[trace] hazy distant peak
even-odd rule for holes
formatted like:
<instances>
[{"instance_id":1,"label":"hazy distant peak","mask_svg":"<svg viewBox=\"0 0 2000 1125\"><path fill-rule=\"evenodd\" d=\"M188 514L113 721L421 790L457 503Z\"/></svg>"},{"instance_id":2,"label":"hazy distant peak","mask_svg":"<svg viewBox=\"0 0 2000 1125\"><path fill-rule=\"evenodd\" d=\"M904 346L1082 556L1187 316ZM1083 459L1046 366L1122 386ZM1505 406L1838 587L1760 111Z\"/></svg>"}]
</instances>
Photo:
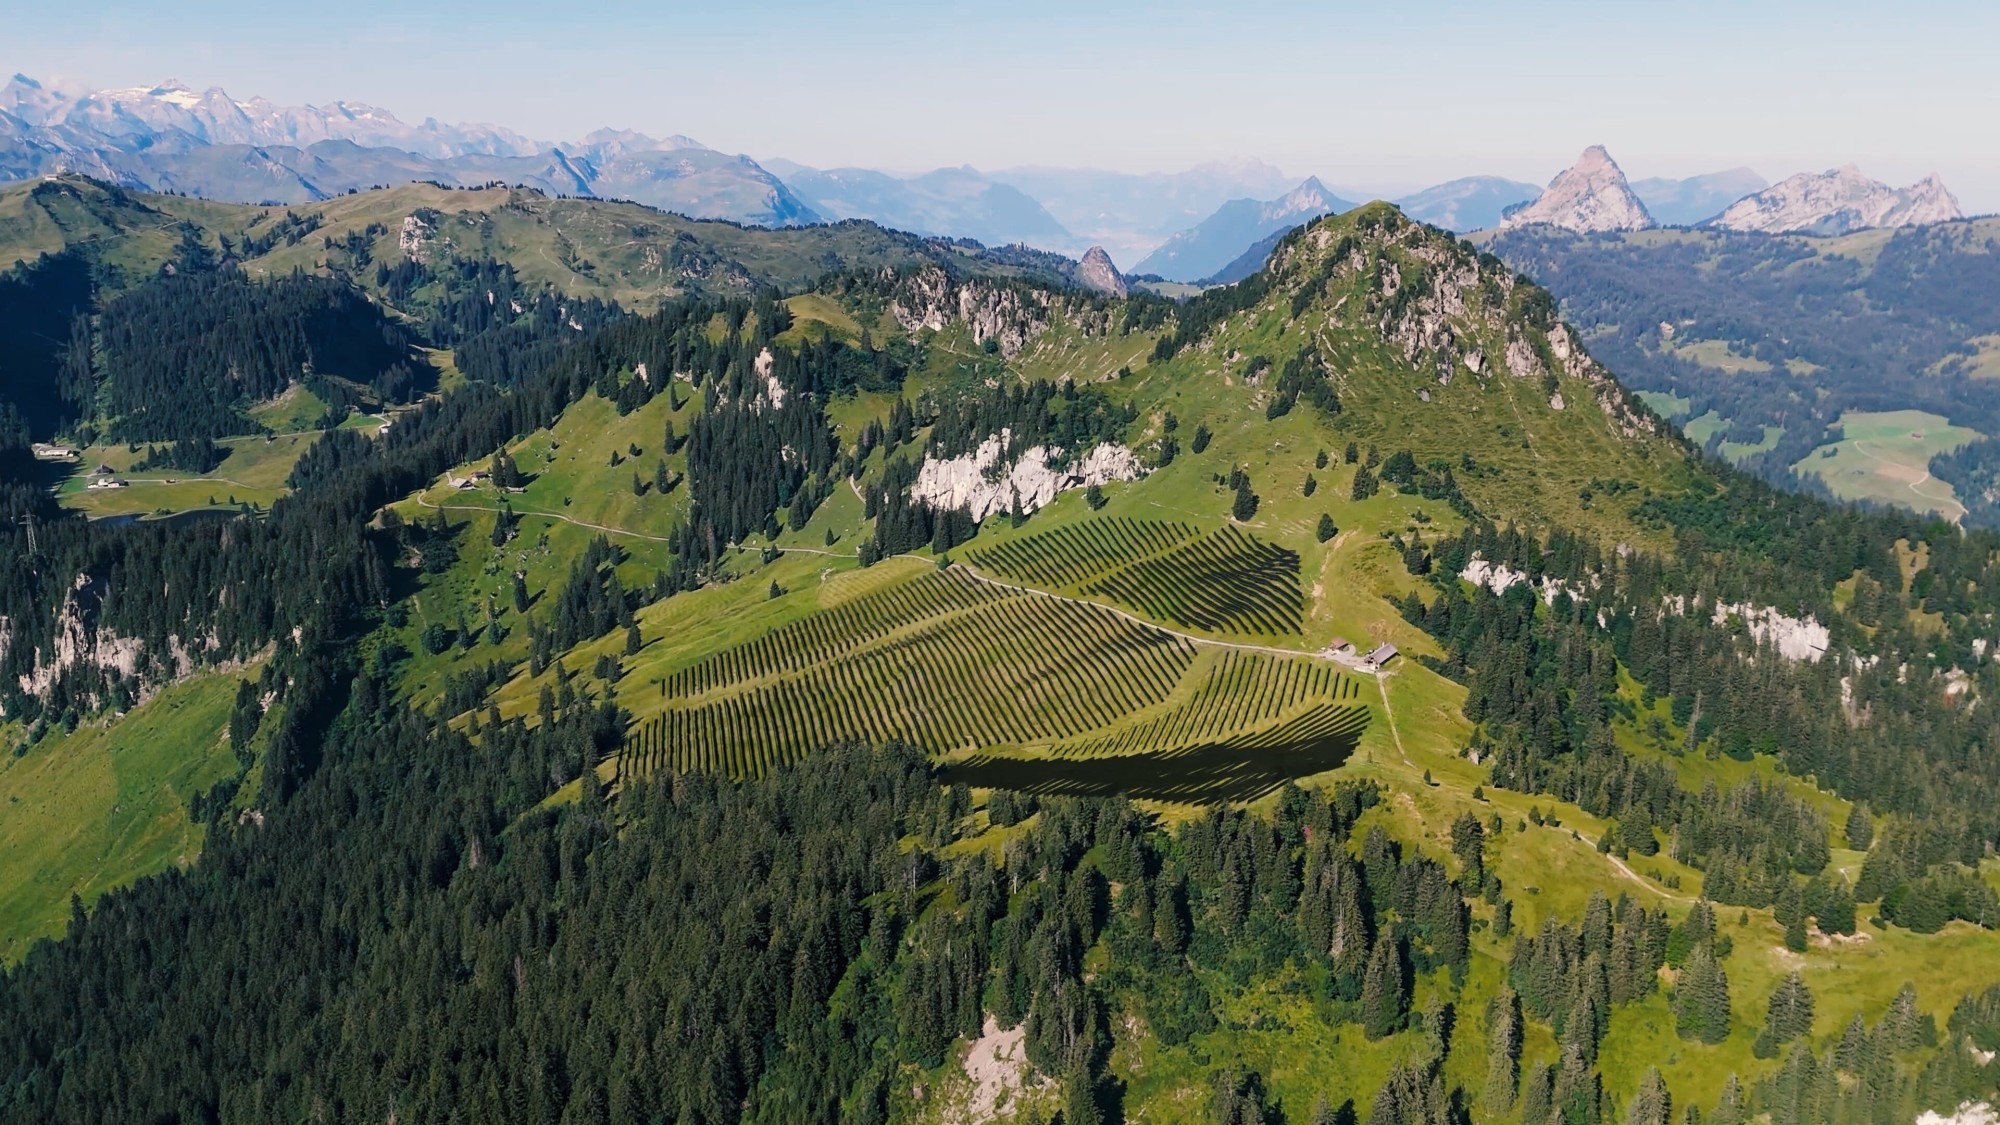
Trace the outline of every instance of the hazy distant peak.
<instances>
[{"instance_id":1,"label":"hazy distant peak","mask_svg":"<svg viewBox=\"0 0 2000 1125\"><path fill-rule=\"evenodd\" d=\"M1630 186L1656 221L1662 224L1692 226L1713 218L1741 198L1767 188L1770 183L1749 167L1739 167L1677 179L1655 177L1631 182Z\"/></svg>"},{"instance_id":2,"label":"hazy distant peak","mask_svg":"<svg viewBox=\"0 0 2000 1125\"><path fill-rule=\"evenodd\" d=\"M1602 145L1593 145L1585 149L1575 164L1557 175L1538 199L1503 218L1502 229L1541 223L1581 232L1639 230L1655 225L1643 202L1634 194L1622 170Z\"/></svg>"},{"instance_id":3,"label":"hazy distant peak","mask_svg":"<svg viewBox=\"0 0 2000 1125\"><path fill-rule=\"evenodd\" d=\"M1495 226L1509 209L1534 200L1542 192L1539 186L1492 176L1469 176L1435 185L1394 201L1408 217L1460 233Z\"/></svg>"},{"instance_id":4,"label":"hazy distant peak","mask_svg":"<svg viewBox=\"0 0 2000 1125\"><path fill-rule=\"evenodd\" d=\"M1935 173L1906 188L1897 189L1867 176L1852 163L1821 173L1800 173L1734 203L1714 220L1712 226L1742 231L1785 232L1831 235L1872 228L1912 226L1953 220L1964 217L1958 201Z\"/></svg>"}]
</instances>

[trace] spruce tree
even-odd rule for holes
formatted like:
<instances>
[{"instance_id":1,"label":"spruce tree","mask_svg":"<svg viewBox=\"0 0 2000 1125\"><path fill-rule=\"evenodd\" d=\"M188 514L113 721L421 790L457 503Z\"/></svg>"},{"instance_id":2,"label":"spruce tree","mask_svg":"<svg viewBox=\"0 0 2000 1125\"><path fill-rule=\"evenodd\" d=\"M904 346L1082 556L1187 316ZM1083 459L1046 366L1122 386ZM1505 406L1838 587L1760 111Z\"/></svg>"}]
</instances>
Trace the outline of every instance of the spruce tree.
<instances>
[{"instance_id":1,"label":"spruce tree","mask_svg":"<svg viewBox=\"0 0 2000 1125\"><path fill-rule=\"evenodd\" d=\"M1239 522L1246 522L1255 517L1260 503L1259 497L1253 492L1247 474L1240 474L1232 507L1232 518Z\"/></svg>"},{"instance_id":2,"label":"spruce tree","mask_svg":"<svg viewBox=\"0 0 2000 1125\"><path fill-rule=\"evenodd\" d=\"M1521 1121L1535 1125L1544 1125L1550 1121L1554 1110L1554 1074L1552 1065L1544 1064L1531 1068L1523 1087Z\"/></svg>"},{"instance_id":3,"label":"spruce tree","mask_svg":"<svg viewBox=\"0 0 2000 1125\"><path fill-rule=\"evenodd\" d=\"M1784 943L1786 948L1795 953L1802 953L1807 949L1809 944L1804 913L1802 909L1785 924Z\"/></svg>"},{"instance_id":4,"label":"spruce tree","mask_svg":"<svg viewBox=\"0 0 2000 1125\"><path fill-rule=\"evenodd\" d=\"M1522 1038L1522 1016L1518 994L1504 984L1489 1006L1488 1019L1488 1062L1484 1100L1485 1109L1494 1114L1503 1114L1513 1106L1517 1089Z\"/></svg>"},{"instance_id":5,"label":"spruce tree","mask_svg":"<svg viewBox=\"0 0 2000 1125\"><path fill-rule=\"evenodd\" d=\"M1864 851L1869 850L1873 839L1873 821L1865 803L1856 803L1851 808L1844 827L1844 833L1849 849Z\"/></svg>"},{"instance_id":6,"label":"spruce tree","mask_svg":"<svg viewBox=\"0 0 2000 1125\"><path fill-rule=\"evenodd\" d=\"M1368 962L1360 1001L1363 1029L1368 1038L1377 1039L1400 1030L1404 1023L1407 1001L1399 954L1394 937L1384 934L1378 938Z\"/></svg>"},{"instance_id":7,"label":"spruce tree","mask_svg":"<svg viewBox=\"0 0 2000 1125\"><path fill-rule=\"evenodd\" d=\"M1674 998L1677 1032L1681 1038L1712 1044L1721 1042L1729 1033L1729 999L1727 978L1708 943L1702 943L1693 949L1676 985Z\"/></svg>"},{"instance_id":8,"label":"spruce tree","mask_svg":"<svg viewBox=\"0 0 2000 1125\"><path fill-rule=\"evenodd\" d=\"M1064 1081L1065 1097L1063 1111L1063 1119L1066 1125L1098 1125L1103 1119L1096 1100L1095 1085L1087 1069L1082 1066L1074 1067Z\"/></svg>"},{"instance_id":9,"label":"spruce tree","mask_svg":"<svg viewBox=\"0 0 2000 1125\"><path fill-rule=\"evenodd\" d=\"M1747 1115L1743 1091L1738 1077L1732 1072L1725 1081L1715 1111L1709 1120L1714 1125L1743 1125Z\"/></svg>"},{"instance_id":10,"label":"spruce tree","mask_svg":"<svg viewBox=\"0 0 2000 1125\"><path fill-rule=\"evenodd\" d=\"M1768 1002L1766 1027L1774 1043L1783 1044L1810 1035L1814 1012L1814 998L1798 972L1793 972L1773 992Z\"/></svg>"},{"instance_id":11,"label":"spruce tree","mask_svg":"<svg viewBox=\"0 0 2000 1125\"><path fill-rule=\"evenodd\" d=\"M1554 1111L1566 1125L1573 1122L1582 1125L1596 1125L1603 1120L1603 1093L1601 1080L1579 1051L1572 1047L1564 1049L1556 1074L1553 1091Z\"/></svg>"},{"instance_id":12,"label":"spruce tree","mask_svg":"<svg viewBox=\"0 0 2000 1125\"><path fill-rule=\"evenodd\" d=\"M1461 882L1468 887L1476 887L1484 880L1483 850L1485 839L1485 828L1471 812L1460 814L1451 827L1451 847L1454 855L1461 863L1463 872Z\"/></svg>"},{"instance_id":13,"label":"spruce tree","mask_svg":"<svg viewBox=\"0 0 2000 1125\"><path fill-rule=\"evenodd\" d=\"M1625 1120L1628 1125L1669 1125L1671 1118L1671 1098L1660 1073L1656 1067L1649 1067L1642 1079L1639 1087L1627 1109Z\"/></svg>"}]
</instances>

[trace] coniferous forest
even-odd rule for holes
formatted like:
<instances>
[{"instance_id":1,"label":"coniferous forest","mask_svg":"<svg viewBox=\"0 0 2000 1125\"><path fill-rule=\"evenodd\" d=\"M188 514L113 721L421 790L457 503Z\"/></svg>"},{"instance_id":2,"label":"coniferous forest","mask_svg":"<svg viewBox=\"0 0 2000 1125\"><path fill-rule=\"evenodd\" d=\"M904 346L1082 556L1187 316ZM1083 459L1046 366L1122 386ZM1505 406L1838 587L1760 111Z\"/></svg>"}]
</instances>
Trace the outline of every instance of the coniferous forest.
<instances>
[{"instance_id":1,"label":"coniferous forest","mask_svg":"<svg viewBox=\"0 0 2000 1125\"><path fill-rule=\"evenodd\" d=\"M75 248L0 278L0 376L0 710L23 758L146 709L166 686L211 676L234 682L217 742L236 752L234 773L181 799L203 836L198 859L72 902L66 929L0 971L0 1121L891 1122L941 1115L972 1043L1017 1045L1019 1120L1085 1125L1149 1118L1258 1123L1894 1121L1994 1094L2000 977L1942 996L1920 979L1833 1031L1823 952L1873 937L1898 957L1948 939L1959 957L2000 926L1991 857L2000 832L2000 721L1978 693L2000 690L1989 647L2000 612L2000 534L1784 492L1630 420L1648 483L1590 478L1571 525L1516 520L1509 491L1545 490L1513 432L1448 456L1394 429L1370 379L1447 390L1383 334L1443 286L1412 245L1475 271L1502 339L1533 340L1546 378L1448 389L1502 395L1552 428L1622 393L1555 363L1548 295L1384 207L1284 241L1278 252L1322 257L1181 303L1051 291L971 272L829 269L802 289L666 297L644 313L530 284L498 259L369 260L363 286L336 271L257 278L191 231L161 271L138 280ZM1202 799L1141 800L1079 782L1080 742L1037 747L1034 784L967 787L984 758L855 733L786 702L792 667L970 637L938 662L963 685L1038 654L1002 613L1044 595L1117 621L1099 666L1044 668L1139 715L1121 769L1202 770L1222 757L1297 753L1275 737L1342 704L1367 727L1329 769ZM1188 525L1143 560L1154 583L1228 563L1201 554L1261 536L1288 589L1385 610L1368 635L1390 673L1324 652L1163 629L1143 612L985 578L952 554L994 540L1096 574L1135 564L1117 552L1166 526L1154 503ZM304 448L270 510L195 521L89 521L57 508L31 442L106 436L182 473L211 470L257 404L314 383L394 415L379 434L329 427ZM630 768L638 705L620 666L654 646L726 671L660 706L691 709L751 683L712 712L749 725L818 722L813 753L760 769ZM650 432L586 454L671 522L640 535L529 489L566 468L547 437L581 406ZM1255 661L1328 671L1329 689L1243 738L1166 733L1240 705ZM1044 509L913 496L920 473L991 445L1001 460L964 482L1063 479ZM1107 370L1088 380L969 326L981 316L1007 330L1055 322ZM510 599L517 647L474 651L469 573ZM1184 695L1139 700L1118 659L1191 667ZM846 678L842 696L899 692L918 735L949 699ZM1767 615L1826 626L1815 659L1782 653ZM1774 982L1743 973L1753 914L1774 924ZM907 605L959 581L976 595L871 624L853 606ZM1130 457L1130 473L1064 477L1106 445ZM1361 553L1362 568L1299 573L1302 551ZM963 313L940 328L911 311L932 291ZM462 382L442 388L422 349L449 349ZM546 558L552 527L582 523L576 550ZM1689 1063L1743 1045L1726 1077ZM91 637L119 659L57 659ZM1401 297L1348 299L1393 277Z\"/></svg>"}]
</instances>

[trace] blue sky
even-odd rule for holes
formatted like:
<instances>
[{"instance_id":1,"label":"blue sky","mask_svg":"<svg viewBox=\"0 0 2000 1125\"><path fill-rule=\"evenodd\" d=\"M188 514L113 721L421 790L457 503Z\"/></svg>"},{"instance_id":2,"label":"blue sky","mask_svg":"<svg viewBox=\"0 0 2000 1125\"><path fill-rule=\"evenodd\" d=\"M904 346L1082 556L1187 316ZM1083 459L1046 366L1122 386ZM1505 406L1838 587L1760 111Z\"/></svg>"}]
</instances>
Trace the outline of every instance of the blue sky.
<instances>
[{"instance_id":1,"label":"blue sky","mask_svg":"<svg viewBox=\"0 0 2000 1125\"><path fill-rule=\"evenodd\" d=\"M988 168L1034 163L1152 171L1253 156L1334 183L1387 191L1480 172L1544 182L1588 144L1604 142L1632 177L1687 174L1747 164L1770 178L1851 162L1898 185L1937 170L1971 211L2000 211L2000 147L1992 143L2000 100L2000 3L1737 2L1304 3L1255 0L1224 5L1026 0L1014 3L530 3L501 0L277 6L230 0L178 6L99 0L89 4L31 4L9 16L0 67L109 87L177 78L285 102L368 101L408 119L485 120L556 140L604 125L691 135L717 148L816 164L915 169L967 163Z\"/></svg>"}]
</instances>

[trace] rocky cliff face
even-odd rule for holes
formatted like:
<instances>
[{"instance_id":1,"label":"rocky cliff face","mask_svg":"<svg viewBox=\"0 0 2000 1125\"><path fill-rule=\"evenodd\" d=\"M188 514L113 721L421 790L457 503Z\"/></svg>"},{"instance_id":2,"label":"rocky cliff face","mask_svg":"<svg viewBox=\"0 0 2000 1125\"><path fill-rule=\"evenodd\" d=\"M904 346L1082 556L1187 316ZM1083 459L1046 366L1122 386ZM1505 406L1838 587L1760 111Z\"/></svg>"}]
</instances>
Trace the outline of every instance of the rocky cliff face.
<instances>
[{"instance_id":1,"label":"rocky cliff face","mask_svg":"<svg viewBox=\"0 0 2000 1125\"><path fill-rule=\"evenodd\" d=\"M1867 177L1851 164L1824 173L1796 175L1733 204L1709 225L1739 231L1836 235L1864 229L1925 224L1963 218L1958 202L1935 174L1901 190Z\"/></svg>"},{"instance_id":2,"label":"rocky cliff face","mask_svg":"<svg viewBox=\"0 0 2000 1125\"><path fill-rule=\"evenodd\" d=\"M1085 288L1119 297L1128 296L1129 286L1105 250L1100 246L1093 246L1085 254L1078 265L1077 282Z\"/></svg>"},{"instance_id":3,"label":"rocky cliff face","mask_svg":"<svg viewBox=\"0 0 2000 1125\"><path fill-rule=\"evenodd\" d=\"M978 281L956 281L939 268L931 267L914 272L899 283L890 303L890 311L904 330L913 333L926 328L940 332L950 324L961 323L969 328L976 342L997 341L1001 356L1010 358L1019 353L1023 346L1049 326L1049 295L1042 291Z\"/></svg>"},{"instance_id":4,"label":"rocky cliff face","mask_svg":"<svg viewBox=\"0 0 2000 1125\"><path fill-rule=\"evenodd\" d=\"M1060 462L1062 451L1041 446L1027 448L1010 464L1002 459L1012 431L1005 431L984 441L975 452L947 460L926 458L910 491L911 498L944 509L966 508L975 521L1010 511L1017 497L1022 513L1032 512L1054 500L1061 492L1118 481L1136 480L1142 473L1137 458L1128 447L1112 443L1101 443L1063 468L1051 468L1051 462Z\"/></svg>"},{"instance_id":5,"label":"rocky cliff face","mask_svg":"<svg viewBox=\"0 0 2000 1125\"><path fill-rule=\"evenodd\" d=\"M1503 218L1501 229L1537 224L1544 224L1580 232L1627 231L1645 229L1656 225L1643 203L1631 189L1621 169L1601 145L1586 149L1575 165L1558 175L1537 200Z\"/></svg>"}]
</instances>

